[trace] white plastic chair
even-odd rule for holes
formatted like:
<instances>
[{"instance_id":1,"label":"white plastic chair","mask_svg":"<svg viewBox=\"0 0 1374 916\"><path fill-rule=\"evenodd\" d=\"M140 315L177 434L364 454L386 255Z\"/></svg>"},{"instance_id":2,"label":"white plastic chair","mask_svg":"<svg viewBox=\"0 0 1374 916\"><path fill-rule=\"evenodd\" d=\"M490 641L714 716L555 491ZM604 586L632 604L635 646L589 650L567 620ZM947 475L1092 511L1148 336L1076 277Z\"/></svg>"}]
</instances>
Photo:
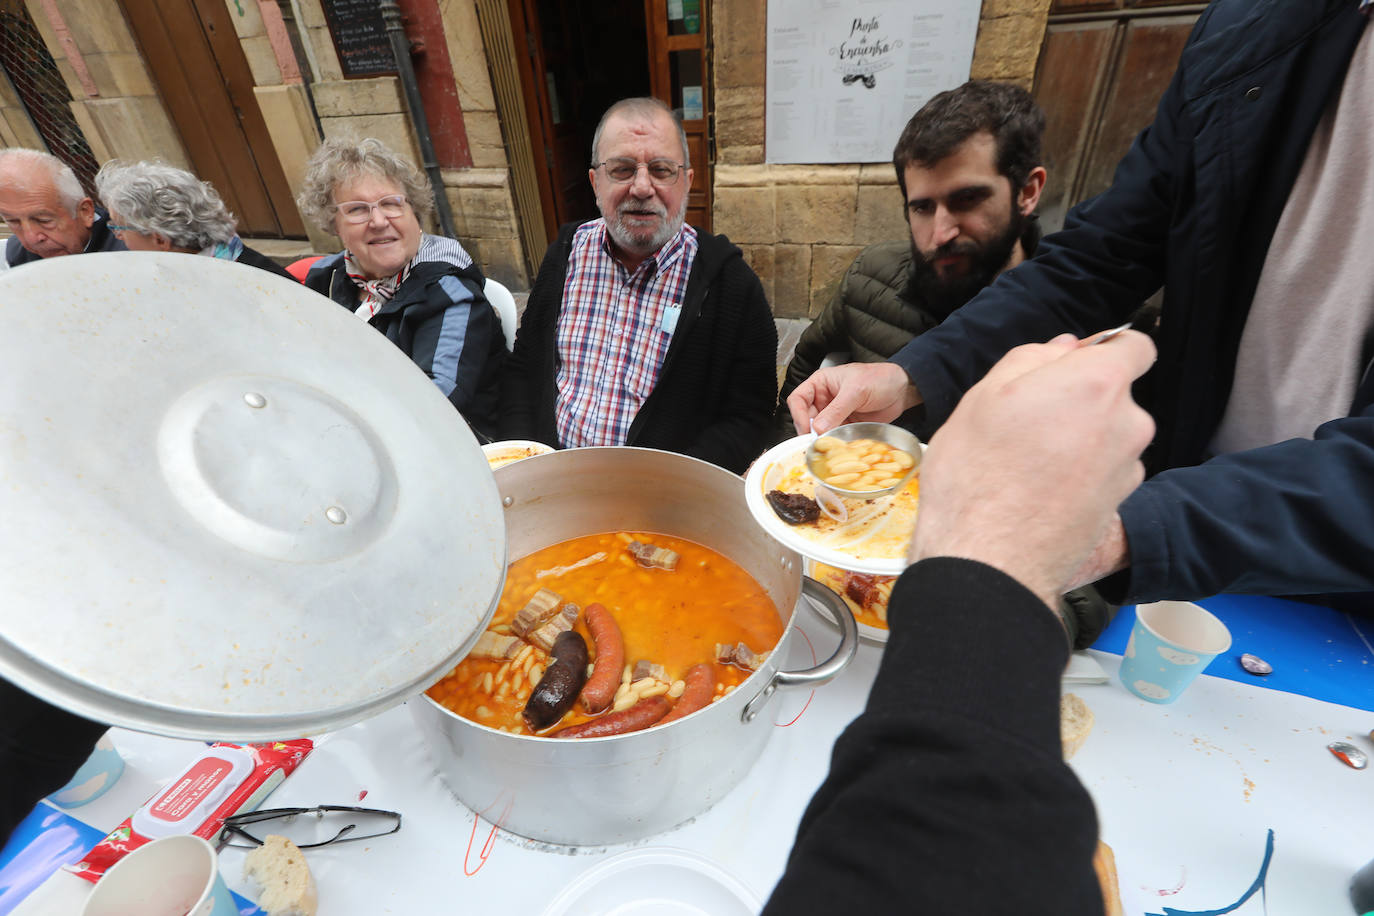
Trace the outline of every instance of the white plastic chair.
<instances>
[{"instance_id":1,"label":"white plastic chair","mask_svg":"<svg viewBox=\"0 0 1374 916\"><path fill-rule=\"evenodd\" d=\"M518 321L516 301L510 291L502 284L489 278L485 280L484 294L498 315L504 335L507 351L513 351Z\"/></svg>"}]
</instances>

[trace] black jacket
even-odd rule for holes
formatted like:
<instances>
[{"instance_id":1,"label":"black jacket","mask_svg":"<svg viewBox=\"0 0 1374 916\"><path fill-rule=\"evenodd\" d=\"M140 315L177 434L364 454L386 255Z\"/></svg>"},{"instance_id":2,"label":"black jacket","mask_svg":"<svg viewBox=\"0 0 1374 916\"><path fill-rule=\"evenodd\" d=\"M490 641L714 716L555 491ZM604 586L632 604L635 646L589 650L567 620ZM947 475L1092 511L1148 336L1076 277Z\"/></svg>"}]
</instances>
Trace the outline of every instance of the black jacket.
<instances>
[{"instance_id":1,"label":"black jacket","mask_svg":"<svg viewBox=\"0 0 1374 916\"><path fill-rule=\"evenodd\" d=\"M770 442L770 425L777 388L777 331L759 280L727 237L698 232L698 250L688 278L682 310L655 386L633 421L625 444L682 453L742 473ZM556 333L571 242L578 225L568 224L549 247L532 290L504 376L500 428L502 438L534 439L561 448L555 422L557 357Z\"/></svg>"},{"instance_id":2,"label":"black jacket","mask_svg":"<svg viewBox=\"0 0 1374 916\"><path fill-rule=\"evenodd\" d=\"M102 208L96 206L94 219L90 231L90 236L83 253L103 251L126 251L124 243L114 236L108 228L108 213ZM10 266L16 266L34 261L41 260L40 256L24 248L17 237L13 236L6 241L5 257Z\"/></svg>"},{"instance_id":3,"label":"black jacket","mask_svg":"<svg viewBox=\"0 0 1374 916\"><path fill-rule=\"evenodd\" d=\"M236 259L237 263L243 264L261 269L295 281L295 278L286 269L271 258L251 248L245 246L240 256Z\"/></svg>"},{"instance_id":4,"label":"black jacket","mask_svg":"<svg viewBox=\"0 0 1374 916\"><path fill-rule=\"evenodd\" d=\"M889 603L890 636L864 711L835 742L829 773L803 815L787 866L764 911L765 916L808 914L1050 914L1057 916L1098 916L1104 900L1092 864L1097 838L1096 814L1087 791L1062 759L1059 717L1060 677L1068 657L1064 633L1042 601L1000 570L969 560L933 557L911 567L898 579Z\"/></svg>"},{"instance_id":5,"label":"black jacket","mask_svg":"<svg viewBox=\"0 0 1374 916\"><path fill-rule=\"evenodd\" d=\"M1081 335L1117 325L1163 284L1166 293L1158 331L1159 361L1143 385L1142 400L1156 418L1158 433L1147 458L1150 472L1167 469L1142 485L1120 508L1130 547L1131 569L1107 583L1108 596L1130 600L1195 597L1223 591L1266 594L1368 591L1374 583L1374 374L1367 371L1347 418L1324 424L1310 440L1294 440L1201 462L1229 398L1240 337L1271 240L1317 123L1337 92L1366 21L1354 0L1215 0L1201 15L1151 126L1142 132L1118 168L1111 189L1071 210L1063 231L1045 238L1035 259L1007 273L938 328L915 340L892 360L906 370L926 401L928 426L944 420L958 399L1009 348L1026 341L1044 341L1067 329Z\"/></svg>"},{"instance_id":6,"label":"black jacket","mask_svg":"<svg viewBox=\"0 0 1374 916\"><path fill-rule=\"evenodd\" d=\"M495 429L500 371L507 355L499 319L484 294L485 277L456 241L426 234L409 276L383 308L368 321L424 370L454 405L480 438L490 438ZM304 285L354 312L358 306L359 289L345 273L342 252L318 260L307 274Z\"/></svg>"}]
</instances>

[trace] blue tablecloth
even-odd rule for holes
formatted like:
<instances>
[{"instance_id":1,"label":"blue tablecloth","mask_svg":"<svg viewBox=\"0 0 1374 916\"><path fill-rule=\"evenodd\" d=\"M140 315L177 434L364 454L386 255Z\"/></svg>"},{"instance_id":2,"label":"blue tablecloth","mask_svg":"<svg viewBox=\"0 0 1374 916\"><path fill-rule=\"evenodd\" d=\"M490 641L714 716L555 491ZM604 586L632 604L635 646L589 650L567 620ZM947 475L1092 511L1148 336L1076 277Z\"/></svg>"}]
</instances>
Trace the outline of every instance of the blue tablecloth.
<instances>
[{"instance_id":1,"label":"blue tablecloth","mask_svg":"<svg viewBox=\"0 0 1374 916\"><path fill-rule=\"evenodd\" d=\"M1234 595L1220 595L1197 602L1221 619L1229 627L1233 639L1231 651L1213 661L1205 674L1367 710L1374 710L1374 616L1358 616L1325 607L1276 598ZM1092 648L1118 654L1124 651L1135 617L1134 606L1124 607ZM1274 673L1261 677L1245 672L1238 660L1246 652L1270 662Z\"/></svg>"}]
</instances>

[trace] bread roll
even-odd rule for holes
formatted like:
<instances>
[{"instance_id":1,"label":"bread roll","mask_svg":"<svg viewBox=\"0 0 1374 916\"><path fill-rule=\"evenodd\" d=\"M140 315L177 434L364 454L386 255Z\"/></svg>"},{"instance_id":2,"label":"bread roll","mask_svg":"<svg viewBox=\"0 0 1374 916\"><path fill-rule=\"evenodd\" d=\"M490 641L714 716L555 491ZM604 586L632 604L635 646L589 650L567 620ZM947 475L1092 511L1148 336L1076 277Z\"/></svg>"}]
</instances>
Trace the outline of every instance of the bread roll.
<instances>
[{"instance_id":1,"label":"bread roll","mask_svg":"<svg viewBox=\"0 0 1374 916\"><path fill-rule=\"evenodd\" d=\"M1063 757L1067 760L1078 750L1086 739L1094 724L1094 715L1083 700L1073 693L1062 695L1060 707L1061 721L1061 740Z\"/></svg>"},{"instance_id":2,"label":"bread roll","mask_svg":"<svg viewBox=\"0 0 1374 916\"><path fill-rule=\"evenodd\" d=\"M258 904L271 916L315 916L317 909L317 894L314 881L301 850L287 838L268 834L263 845L249 853L245 859L244 869L245 877L256 882L263 889Z\"/></svg>"}]
</instances>

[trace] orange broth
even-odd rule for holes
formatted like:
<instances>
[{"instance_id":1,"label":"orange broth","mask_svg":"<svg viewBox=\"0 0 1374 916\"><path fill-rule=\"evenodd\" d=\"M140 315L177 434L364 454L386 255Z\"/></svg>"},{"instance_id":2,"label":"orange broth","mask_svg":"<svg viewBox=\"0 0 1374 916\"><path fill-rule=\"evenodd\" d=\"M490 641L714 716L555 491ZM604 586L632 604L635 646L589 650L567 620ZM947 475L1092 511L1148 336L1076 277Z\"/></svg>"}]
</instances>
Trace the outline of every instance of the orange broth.
<instances>
[{"instance_id":1,"label":"orange broth","mask_svg":"<svg viewBox=\"0 0 1374 916\"><path fill-rule=\"evenodd\" d=\"M670 683L680 680L691 666L703 662L713 664L717 700L753 672L715 662L715 645L742 642L757 654L772 651L781 637L784 623L771 599L746 571L723 555L691 541L663 534L609 532L575 538L540 550L510 564L501 599L488 629L506 634L515 616L541 587L549 589L582 608L599 601L615 617L624 639L627 670L643 659L663 666ZM550 656L533 645L524 664L469 657L427 692L430 697L460 716L483 725L518 734L532 734L520 713ZM676 551L681 556L674 571L642 567L626 549L631 539ZM559 728L590 720L577 702L558 724ZM586 639L589 659L595 660L595 647L581 613L573 628ZM601 552L606 559L551 574L557 567L569 567Z\"/></svg>"}]
</instances>

